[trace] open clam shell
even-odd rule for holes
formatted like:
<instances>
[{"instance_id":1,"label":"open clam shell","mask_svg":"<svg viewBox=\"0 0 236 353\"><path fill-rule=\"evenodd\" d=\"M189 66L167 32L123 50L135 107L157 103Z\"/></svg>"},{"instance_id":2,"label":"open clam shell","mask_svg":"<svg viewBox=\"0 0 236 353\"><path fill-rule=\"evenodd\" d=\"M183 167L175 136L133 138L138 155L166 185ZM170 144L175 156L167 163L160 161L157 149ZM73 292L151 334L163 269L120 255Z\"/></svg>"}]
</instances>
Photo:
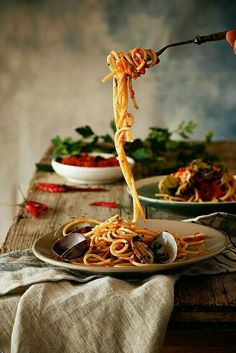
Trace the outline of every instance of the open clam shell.
<instances>
[{"instance_id":1,"label":"open clam shell","mask_svg":"<svg viewBox=\"0 0 236 353\"><path fill-rule=\"evenodd\" d=\"M63 259L67 260L71 260L83 256L86 251L88 250L89 246L89 242L88 240L83 234L79 233L71 233L58 239L54 242L53 247L53 251L59 256Z\"/></svg>"},{"instance_id":2,"label":"open clam shell","mask_svg":"<svg viewBox=\"0 0 236 353\"><path fill-rule=\"evenodd\" d=\"M174 262L176 258L177 254L177 244L173 236L173 235L166 231L162 231L158 237L152 242L151 247L152 250L154 254L154 262L157 263L163 263L161 264Z\"/></svg>"},{"instance_id":3,"label":"open clam shell","mask_svg":"<svg viewBox=\"0 0 236 353\"><path fill-rule=\"evenodd\" d=\"M95 223L91 223L86 222L75 224L68 228L66 235L63 235L63 230L67 225L71 224L71 221L64 224L54 233L55 241L53 245L52 249L54 253L64 260L68 260L69 261L76 258L83 256L89 247L89 240L83 234L90 231L95 225Z\"/></svg>"}]
</instances>

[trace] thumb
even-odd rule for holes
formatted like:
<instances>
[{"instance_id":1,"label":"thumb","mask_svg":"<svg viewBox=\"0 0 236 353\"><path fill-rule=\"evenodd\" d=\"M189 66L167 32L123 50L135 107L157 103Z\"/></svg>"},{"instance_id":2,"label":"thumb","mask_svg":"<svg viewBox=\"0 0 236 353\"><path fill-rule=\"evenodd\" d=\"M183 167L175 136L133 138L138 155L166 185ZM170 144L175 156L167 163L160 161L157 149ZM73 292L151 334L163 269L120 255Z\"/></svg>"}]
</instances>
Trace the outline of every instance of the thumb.
<instances>
[{"instance_id":1,"label":"thumb","mask_svg":"<svg viewBox=\"0 0 236 353\"><path fill-rule=\"evenodd\" d=\"M234 44L236 40L236 30L231 30L227 32L226 35L226 39L231 46L234 47Z\"/></svg>"}]
</instances>

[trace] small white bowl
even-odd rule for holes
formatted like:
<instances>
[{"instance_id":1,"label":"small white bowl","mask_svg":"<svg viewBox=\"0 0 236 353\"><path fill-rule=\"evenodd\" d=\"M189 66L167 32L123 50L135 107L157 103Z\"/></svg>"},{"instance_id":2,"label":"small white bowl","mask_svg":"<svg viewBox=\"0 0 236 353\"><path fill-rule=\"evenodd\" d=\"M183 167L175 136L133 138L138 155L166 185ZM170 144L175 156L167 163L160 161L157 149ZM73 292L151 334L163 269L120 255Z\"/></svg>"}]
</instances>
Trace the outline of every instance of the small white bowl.
<instances>
[{"instance_id":1,"label":"small white bowl","mask_svg":"<svg viewBox=\"0 0 236 353\"><path fill-rule=\"evenodd\" d=\"M71 183L78 184L102 184L111 183L116 181L123 177L122 171L120 166L107 167L86 167L74 166L63 164L58 162L54 159L52 159L51 164L55 172L66 179ZM91 153L92 156L101 156L105 158L113 157L113 154L99 153ZM127 157L131 169L133 169L135 163L133 159L129 157Z\"/></svg>"}]
</instances>

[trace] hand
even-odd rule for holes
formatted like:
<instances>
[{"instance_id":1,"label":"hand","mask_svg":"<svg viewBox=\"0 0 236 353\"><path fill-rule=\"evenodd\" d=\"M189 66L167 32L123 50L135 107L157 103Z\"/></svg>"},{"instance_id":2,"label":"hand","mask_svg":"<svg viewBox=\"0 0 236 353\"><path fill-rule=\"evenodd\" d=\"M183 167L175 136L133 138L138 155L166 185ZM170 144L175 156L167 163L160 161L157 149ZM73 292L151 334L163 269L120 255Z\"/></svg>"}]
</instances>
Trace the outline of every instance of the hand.
<instances>
[{"instance_id":1,"label":"hand","mask_svg":"<svg viewBox=\"0 0 236 353\"><path fill-rule=\"evenodd\" d=\"M228 31L226 34L226 39L228 42L233 48L235 54L236 56L236 30L230 30L232 31Z\"/></svg>"}]
</instances>

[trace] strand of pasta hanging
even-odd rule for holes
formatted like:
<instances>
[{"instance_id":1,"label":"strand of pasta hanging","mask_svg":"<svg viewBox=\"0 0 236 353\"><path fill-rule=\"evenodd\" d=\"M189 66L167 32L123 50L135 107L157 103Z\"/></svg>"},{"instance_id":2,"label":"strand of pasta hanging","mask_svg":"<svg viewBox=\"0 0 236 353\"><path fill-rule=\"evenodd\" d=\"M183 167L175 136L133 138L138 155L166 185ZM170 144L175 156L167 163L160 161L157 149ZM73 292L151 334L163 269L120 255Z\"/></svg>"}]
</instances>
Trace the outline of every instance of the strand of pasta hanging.
<instances>
[{"instance_id":1,"label":"strand of pasta hanging","mask_svg":"<svg viewBox=\"0 0 236 353\"><path fill-rule=\"evenodd\" d=\"M125 153L124 146L125 142L132 142L131 128L134 122L134 117L128 110L128 96L130 96L134 109L139 109L138 105L135 98L135 93L133 89L132 79L136 79L145 73L147 68L151 67L158 63L158 59L156 54L153 50L140 48L133 48L129 53L111 51L107 58L107 64L111 71L112 72L102 79L102 83L113 77L113 101L114 119L116 128L116 132L114 138L115 146L119 159L121 169L132 196L133 202L133 222L136 222L140 215L143 220L145 219L145 215L139 200L135 184L134 178L132 173Z\"/></svg>"}]
</instances>

